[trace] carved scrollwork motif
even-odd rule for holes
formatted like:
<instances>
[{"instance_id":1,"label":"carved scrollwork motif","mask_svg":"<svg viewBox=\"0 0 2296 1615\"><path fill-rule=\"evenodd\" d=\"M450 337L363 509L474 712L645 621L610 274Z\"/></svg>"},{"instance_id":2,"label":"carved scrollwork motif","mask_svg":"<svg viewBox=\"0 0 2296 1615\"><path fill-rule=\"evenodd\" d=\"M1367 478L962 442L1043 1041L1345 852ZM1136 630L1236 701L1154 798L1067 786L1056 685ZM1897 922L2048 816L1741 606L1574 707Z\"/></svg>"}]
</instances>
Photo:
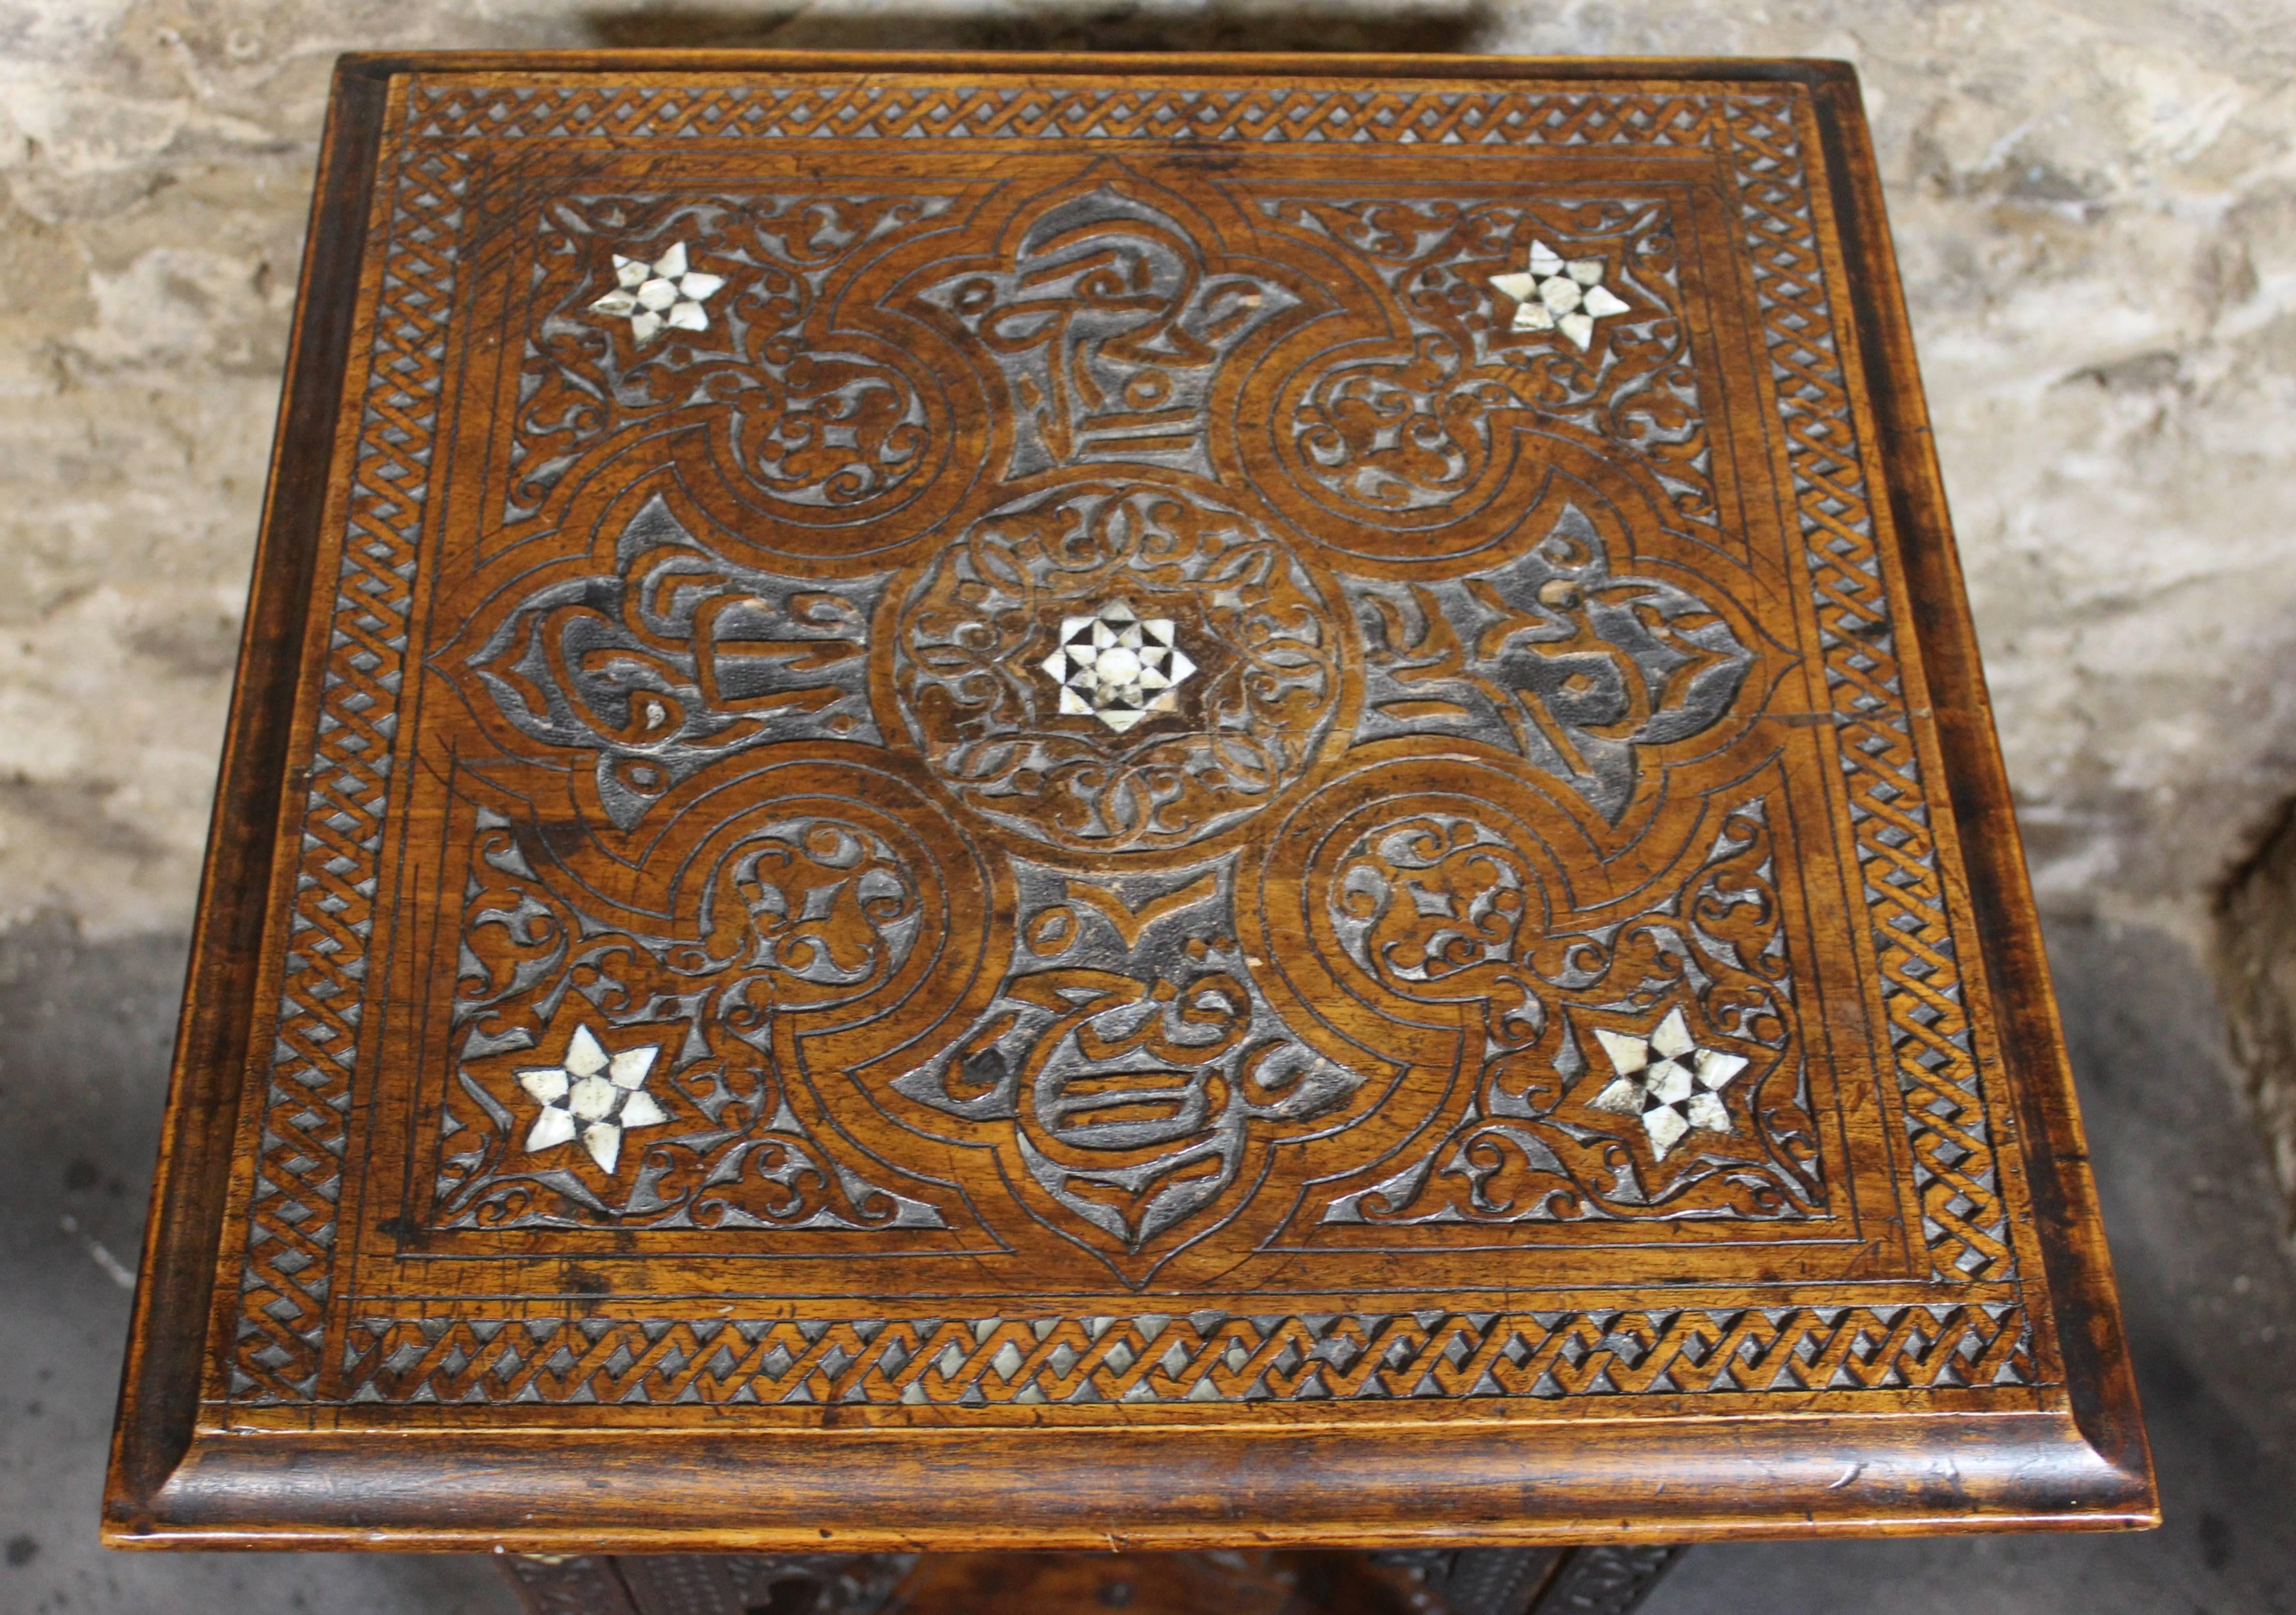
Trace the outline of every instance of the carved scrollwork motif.
<instances>
[{"instance_id":1,"label":"carved scrollwork motif","mask_svg":"<svg viewBox=\"0 0 2296 1615\"><path fill-rule=\"evenodd\" d=\"M726 454L750 489L799 521L893 509L932 472L947 432L934 389L918 376L914 357L879 333L838 326L830 290L863 258L949 210L948 195L770 193L701 197L620 194L559 196L544 213L536 255L535 324L526 340L504 521L530 517L582 451L630 425L678 407L712 406L721 419ZM681 243L694 271L723 278L706 326L638 341L622 322L600 318L591 305L615 286L614 256L649 260Z\"/></svg>"},{"instance_id":2,"label":"carved scrollwork motif","mask_svg":"<svg viewBox=\"0 0 2296 1615\"><path fill-rule=\"evenodd\" d=\"M618 536L612 572L568 573L538 584L518 578L506 611L464 662L478 699L527 745L589 758L598 805L613 825L627 829L660 797L716 760L762 744L797 739L880 740L866 699L866 625L886 575L833 581L792 578L735 563L701 544L658 496L645 502Z\"/></svg>"},{"instance_id":3,"label":"carved scrollwork motif","mask_svg":"<svg viewBox=\"0 0 2296 1615\"><path fill-rule=\"evenodd\" d=\"M1711 527L1718 520L1701 398L1682 309L1677 248L1666 203L1613 199L1579 203L1262 197L1257 205L1270 220L1346 245L1375 274L1402 316L1396 329L1338 347L1281 395L1275 433L1284 463L1338 515L1414 529L1457 523L1498 496L1518 449L1514 431L1533 422L1562 423L1638 456L1656 475L1678 516ZM1521 268L1535 242L1554 242L1564 258L1603 266L1604 288L1627 304L1582 349L1553 331L1513 330L1514 302L1493 289L1491 278Z\"/></svg>"},{"instance_id":4,"label":"carved scrollwork motif","mask_svg":"<svg viewBox=\"0 0 2296 1615\"><path fill-rule=\"evenodd\" d=\"M1634 794L1643 751L1701 736L1728 716L1756 659L1726 618L1680 584L1614 572L1602 533L1577 504L1565 500L1545 537L1514 558L1476 576L1424 583L1382 582L1342 576L1365 644L1365 706L1357 731L1362 741L1407 734L1457 736L1517 753L1570 785L1614 824Z\"/></svg>"},{"instance_id":5,"label":"carved scrollwork motif","mask_svg":"<svg viewBox=\"0 0 2296 1615\"><path fill-rule=\"evenodd\" d=\"M1520 957L1544 925L1538 875L1505 836L1471 817L1434 811L1394 820L1365 832L1338 873L1330 900L1330 916L1345 956L1389 990L1407 1000L1488 1005L1496 1038L1517 1042L1538 1036L1546 1011L1532 977L1524 974Z\"/></svg>"},{"instance_id":6,"label":"carved scrollwork motif","mask_svg":"<svg viewBox=\"0 0 2296 1615\"><path fill-rule=\"evenodd\" d=\"M701 910L701 941L672 951L668 962L683 974L758 971L772 981L775 1003L819 1007L865 996L898 971L914 945L920 921L915 878L882 837L856 824L821 816L771 821L750 831L714 871Z\"/></svg>"},{"instance_id":7,"label":"carved scrollwork motif","mask_svg":"<svg viewBox=\"0 0 2296 1615\"><path fill-rule=\"evenodd\" d=\"M982 519L934 561L907 594L900 612L896 670L900 715L931 769L975 812L1029 839L1106 853L1186 846L1218 833L1266 807L1315 757L1339 711L1343 651L1323 592L1298 556L1245 513L1193 487L1092 481L1066 483L1016 499ZM1168 708L1119 733L1091 716L1061 711L1062 685L1042 670L1062 646L1062 624L1123 600L1140 617L1175 624L1177 645L1195 668Z\"/></svg>"}]
</instances>

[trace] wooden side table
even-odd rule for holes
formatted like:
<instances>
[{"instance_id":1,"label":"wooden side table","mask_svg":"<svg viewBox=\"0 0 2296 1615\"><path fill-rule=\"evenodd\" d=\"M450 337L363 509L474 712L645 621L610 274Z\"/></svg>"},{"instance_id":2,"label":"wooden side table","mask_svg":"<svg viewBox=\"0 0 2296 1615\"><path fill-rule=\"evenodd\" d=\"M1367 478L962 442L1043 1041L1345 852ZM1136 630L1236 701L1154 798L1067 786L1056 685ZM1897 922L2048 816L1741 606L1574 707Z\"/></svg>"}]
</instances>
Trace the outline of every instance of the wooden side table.
<instances>
[{"instance_id":1,"label":"wooden side table","mask_svg":"<svg viewBox=\"0 0 2296 1615\"><path fill-rule=\"evenodd\" d=\"M1185 1554L1111 1580L1108 1559L1009 1562L1046 1595L1155 1597L1213 1575L1267 1600L1464 1611L1645 1570L1693 1539L2150 1524L2155 1501L2082 1147L1851 74L1826 62L708 54L347 58L337 80L106 1504L113 1545L504 1550L537 1608L711 1609L970 1608L989 1553Z\"/></svg>"}]
</instances>

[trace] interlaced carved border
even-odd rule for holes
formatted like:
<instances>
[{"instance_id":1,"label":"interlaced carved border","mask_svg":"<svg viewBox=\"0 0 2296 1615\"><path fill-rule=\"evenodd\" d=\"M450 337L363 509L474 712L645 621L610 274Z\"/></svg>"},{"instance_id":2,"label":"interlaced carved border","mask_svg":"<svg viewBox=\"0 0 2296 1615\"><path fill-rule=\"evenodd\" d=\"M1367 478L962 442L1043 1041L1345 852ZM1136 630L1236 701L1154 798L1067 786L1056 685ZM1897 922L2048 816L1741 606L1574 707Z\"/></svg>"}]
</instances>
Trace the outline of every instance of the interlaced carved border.
<instances>
[{"instance_id":1,"label":"interlaced carved border","mask_svg":"<svg viewBox=\"0 0 2296 1615\"><path fill-rule=\"evenodd\" d=\"M1727 117L1749 255L1754 269L1817 609L1824 668L1838 720L1837 736L1929 1245L1939 1272L1951 1278L2007 1279L2013 1267L1956 957L1899 673L1866 488L1811 217L1807 176L1789 107L1744 97L1730 102Z\"/></svg>"},{"instance_id":2,"label":"interlaced carved border","mask_svg":"<svg viewBox=\"0 0 2296 1615\"><path fill-rule=\"evenodd\" d=\"M356 1322L346 1350L353 1398L406 1402L1005 1406L1583 1396L1896 1389L2029 1384L2033 1375L2021 1311L2014 1306L1906 1307L1538 1314L1001 1319L875 1322L472 1321L436 1319Z\"/></svg>"},{"instance_id":3,"label":"interlaced carved border","mask_svg":"<svg viewBox=\"0 0 2296 1615\"><path fill-rule=\"evenodd\" d=\"M459 82L430 84L417 80L410 104L410 133L422 138L797 139L1150 139L1422 144L1708 145L1723 96L1516 91L1295 90L1226 87L1052 91L1006 86L509 86L476 88Z\"/></svg>"},{"instance_id":4,"label":"interlaced carved border","mask_svg":"<svg viewBox=\"0 0 2296 1615\"><path fill-rule=\"evenodd\" d=\"M397 174L384 276L375 319L328 658L323 680L271 1071L251 1200L231 1394L255 1399L308 1399L316 1395L350 1088L356 1057L413 586L428 489L466 168L461 153L421 146L405 152Z\"/></svg>"},{"instance_id":5,"label":"interlaced carved border","mask_svg":"<svg viewBox=\"0 0 2296 1615\"><path fill-rule=\"evenodd\" d=\"M2013 1277L1991 1145L1902 690L1849 404L1832 329L1792 99L1782 95L1341 91L511 86L483 91L416 82L398 168L318 734L250 1225L230 1395L256 1403L317 1400L341 1163L412 583L425 500L468 158L442 141L480 138L1158 138L1412 143L1725 145L1734 158L1820 616L1823 644L1930 1242L1940 1275L1955 1279ZM972 1402L1108 1399L1585 1394L2027 1382L2032 1372L2020 1310L1973 1307L1374 1319L1081 1320L980 1324L357 1323L344 1349L351 1397L363 1399L676 1399Z\"/></svg>"}]
</instances>

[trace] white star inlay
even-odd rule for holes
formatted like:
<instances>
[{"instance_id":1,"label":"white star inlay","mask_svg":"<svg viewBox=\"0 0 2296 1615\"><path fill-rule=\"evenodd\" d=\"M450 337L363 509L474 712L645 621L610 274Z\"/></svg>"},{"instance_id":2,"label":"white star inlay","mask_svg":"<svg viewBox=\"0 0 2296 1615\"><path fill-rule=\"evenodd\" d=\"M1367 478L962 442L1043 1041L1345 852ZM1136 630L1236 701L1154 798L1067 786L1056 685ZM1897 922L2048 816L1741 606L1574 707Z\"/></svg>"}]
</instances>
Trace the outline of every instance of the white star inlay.
<instances>
[{"instance_id":1,"label":"white star inlay","mask_svg":"<svg viewBox=\"0 0 2296 1615\"><path fill-rule=\"evenodd\" d=\"M724 284L724 277L689 269L685 244L680 241L652 262L613 255L618 288L590 304L590 311L614 317L628 317L634 337L643 345L666 328L704 330L709 322L701 304Z\"/></svg>"},{"instance_id":2,"label":"white star inlay","mask_svg":"<svg viewBox=\"0 0 2296 1615\"><path fill-rule=\"evenodd\" d=\"M1154 713L1177 711L1177 688L1196 670L1195 663L1176 646L1176 626L1170 619L1139 619L1128 602L1119 599L1103 605L1095 615L1063 619L1060 630L1061 647L1039 665L1061 685L1059 710L1063 714L1095 717L1111 729L1121 734Z\"/></svg>"},{"instance_id":3,"label":"white star inlay","mask_svg":"<svg viewBox=\"0 0 2296 1615\"><path fill-rule=\"evenodd\" d=\"M663 1124L671 1119L643 1087L660 1047L648 1045L611 1054L586 1024L575 1030L560 1066L517 1069L516 1080L544 1107L523 1143L529 1154L578 1138L603 1171L614 1173L624 1130Z\"/></svg>"},{"instance_id":4,"label":"white star inlay","mask_svg":"<svg viewBox=\"0 0 2296 1615\"><path fill-rule=\"evenodd\" d=\"M1734 1129L1718 1094L1749 1062L1742 1056L1697 1047L1690 1034L1681 1008L1674 1008L1647 1038L1597 1029L1595 1034L1618 1077L1590 1103L1594 1108L1642 1119L1658 1160L1661 1160L1693 1127L1727 1135Z\"/></svg>"},{"instance_id":5,"label":"white star inlay","mask_svg":"<svg viewBox=\"0 0 2296 1615\"><path fill-rule=\"evenodd\" d=\"M1629 306L1602 285L1604 266L1601 258L1564 259L1546 242L1535 240L1529 250L1528 272L1489 276L1489 284L1518 304L1511 328L1521 332L1559 329L1583 351L1590 348L1595 320L1627 312Z\"/></svg>"}]
</instances>

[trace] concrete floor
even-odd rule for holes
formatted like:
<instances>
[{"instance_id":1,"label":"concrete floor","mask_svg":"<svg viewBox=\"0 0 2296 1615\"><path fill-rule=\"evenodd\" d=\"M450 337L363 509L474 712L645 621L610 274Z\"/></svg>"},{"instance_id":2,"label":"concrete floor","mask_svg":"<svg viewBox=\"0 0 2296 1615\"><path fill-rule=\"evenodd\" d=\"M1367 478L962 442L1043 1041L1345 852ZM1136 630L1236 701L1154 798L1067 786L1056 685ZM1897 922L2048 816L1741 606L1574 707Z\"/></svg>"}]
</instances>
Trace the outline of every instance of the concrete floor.
<instances>
[{"instance_id":1,"label":"concrete floor","mask_svg":"<svg viewBox=\"0 0 2296 1615\"><path fill-rule=\"evenodd\" d=\"M1862 1614L2296 1615L2296 1272L2275 1242L2273 1201L2259 1148L2236 1113L2209 988L2185 950L2161 935L2061 926L2050 937L2160 1471L2169 1524L2151 1535L1940 1538L1698 1548L1644 1607L1648 1615L1800 1615L1855 1607ZM484 1561L430 1556L106 1554L94 1541L105 1442L180 977L182 943L169 939L86 947L59 925L0 935L0 1615L507 1615L509 1602Z\"/></svg>"}]
</instances>

